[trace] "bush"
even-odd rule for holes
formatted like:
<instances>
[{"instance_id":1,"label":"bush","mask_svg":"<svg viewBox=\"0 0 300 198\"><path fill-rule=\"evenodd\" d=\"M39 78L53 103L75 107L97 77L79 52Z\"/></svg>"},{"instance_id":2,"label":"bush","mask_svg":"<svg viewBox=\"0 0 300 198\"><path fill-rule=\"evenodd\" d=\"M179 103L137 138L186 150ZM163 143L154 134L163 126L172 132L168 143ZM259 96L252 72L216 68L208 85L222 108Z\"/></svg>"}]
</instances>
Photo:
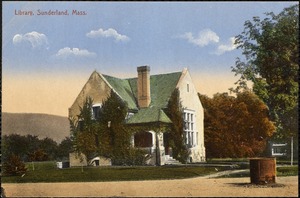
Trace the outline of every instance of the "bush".
<instances>
[{"instance_id":1,"label":"bush","mask_svg":"<svg viewBox=\"0 0 300 198\"><path fill-rule=\"evenodd\" d=\"M149 160L151 156L146 153L145 151L138 149L134 148L130 148L126 153L119 153L118 156L114 156L112 159L112 164L115 165L124 165L128 166L137 165L146 165L147 160Z\"/></svg>"},{"instance_id":2,"label":"bush","mask_svg":"<svg viewBox=\"0 0 300 198\"><path fill-rule=\"evenodd\" d=\"M27 170L27 168L25 168L25 165L21 160L19 156L12 154L8 159L8 161L3 164L4 168L4 173L8 175L14 175L12 176L20 175L24 174Z\"/></svg>"}]
</instances>

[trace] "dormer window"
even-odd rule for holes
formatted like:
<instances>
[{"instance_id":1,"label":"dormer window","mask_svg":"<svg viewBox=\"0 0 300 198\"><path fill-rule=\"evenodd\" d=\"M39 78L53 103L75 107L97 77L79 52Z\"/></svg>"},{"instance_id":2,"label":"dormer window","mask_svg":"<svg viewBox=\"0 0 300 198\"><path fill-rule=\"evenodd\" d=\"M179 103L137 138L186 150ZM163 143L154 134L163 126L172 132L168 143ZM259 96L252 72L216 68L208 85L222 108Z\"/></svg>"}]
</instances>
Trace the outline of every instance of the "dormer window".
<instances>
[{"instance_id":1,"label":"dormer window","mask_svg":"<svg viewBox=\"0 0 300 198\"><path fill-rule=\"evenodd\" d=\"M132 112L128 112L125 119L127 121L135 114Z\"/></svg>"}]
</instances>

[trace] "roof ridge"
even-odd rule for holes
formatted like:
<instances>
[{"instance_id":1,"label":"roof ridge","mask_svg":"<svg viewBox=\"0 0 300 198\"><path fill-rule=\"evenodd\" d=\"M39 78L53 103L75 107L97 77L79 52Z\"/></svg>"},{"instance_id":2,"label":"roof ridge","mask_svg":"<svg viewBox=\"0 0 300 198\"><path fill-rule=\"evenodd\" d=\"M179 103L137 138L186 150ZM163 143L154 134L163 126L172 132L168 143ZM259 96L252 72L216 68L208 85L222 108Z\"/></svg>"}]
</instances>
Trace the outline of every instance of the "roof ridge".
<instances>
[{"instance_id":1,"label":"roof ridge","mask_svg":"<svg viewBox=\"0 0 300 198\"><path fill-rule=\"evenodd\" d=\"M105 74L101 74L104 76L105 76L117 79L121 80L125 80L124 79L113 76Z\"/></svg>"},{"instance_id":2,"label":"roof ridge","mask_svg":"<svg viewBox=\"0 0 300 198\"><path fill-rule=\"evenodd\" d=\"M179 72L174 72L159 74L155 74L149 76L152 77L164 75L168 75L182 73L182 71L177 71ZM125 78L122 80L128 80L137 79L137 77L133 77L129 78Z\"/></svg>"}]
</instances>

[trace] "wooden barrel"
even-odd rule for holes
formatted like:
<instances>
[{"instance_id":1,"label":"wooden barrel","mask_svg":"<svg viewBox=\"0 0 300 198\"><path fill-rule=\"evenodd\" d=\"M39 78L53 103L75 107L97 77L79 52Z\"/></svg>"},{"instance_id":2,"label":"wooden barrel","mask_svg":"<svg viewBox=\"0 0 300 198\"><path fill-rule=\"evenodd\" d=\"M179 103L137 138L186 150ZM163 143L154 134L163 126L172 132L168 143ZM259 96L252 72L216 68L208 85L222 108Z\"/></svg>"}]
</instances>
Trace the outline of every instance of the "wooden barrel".
<instances>
[{"instance_id":1,"label":"wooden barrel","mask_svg":"<svg viewBox=\"0 0 300 198\"><path fill-rule=\"evenodd\" d=\"M250 177L251 183L256 184L262 184L275 183L276 175L276 158L251 158L250 161Z\"/></svg>"}]
</instances>

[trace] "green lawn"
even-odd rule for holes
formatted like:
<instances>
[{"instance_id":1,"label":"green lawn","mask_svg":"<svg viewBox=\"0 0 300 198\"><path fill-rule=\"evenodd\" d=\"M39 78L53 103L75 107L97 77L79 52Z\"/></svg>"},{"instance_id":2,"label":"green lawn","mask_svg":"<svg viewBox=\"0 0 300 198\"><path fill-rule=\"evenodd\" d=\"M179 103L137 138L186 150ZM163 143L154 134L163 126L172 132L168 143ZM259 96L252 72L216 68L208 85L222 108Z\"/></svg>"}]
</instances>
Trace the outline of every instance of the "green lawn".
<instances>
[{"instance_id":1,"label":"green lawn","mask_svg":"<svg viewBox=\"0 0 300 198\"><path fill-rule=\"evenodd\" d=\"M277 176L297 176L298 174L298 166L286 166L282 167L277 167Z\"/></svg>"},{"instance_id":2,"label":"green lawn","mask_svg":"<svg viewBox=\"0 0 300 198\"><path fill-rule=\"evenodd\" d=\"M1 179L3 183L26 183L49 182L93 182L116 181L145 180L174 179L179 179L188 178L207 175L212 173L216 173L215 167L193 166L192 165L186 166L157 166L159 167L151 166L127 167L80 167L72 168L58 169L55 162L35 162L34 164L30 163L26 163L27 171L24 176L10 176L2 175ZM298 166L286 166L282 167L277 167L277 176L294 176L298 175ZM222 177L250 177L249 171L246 172L221 176ZM228 167L217 167L219 172L220 171L228 169Z\"/></svg>"},{"instance_id":3,"label":"green lawn","mask_svg":"<svg viewBox=\"0 0 300 198\"><path fill-rule=\"evenodd\" d=\"M73 168L60 169L56 168L55 162L45 162L41 163L34 163L34 171L31 163L26 164L28 170L24 176L8 176L2 175L2 183L25 183L48 182L89 182L112 181L146 180L171 179L175 179L188 178L205 175L216 172L214 167L184 166L162 166L156 167L152 166L136 167L83 167L83 173L81 167Z\"/></svg>"},{"instance_id":4,"label":"green lawn","mask_svg":"<svg viewBox=\"0 0 300 198\"><path fill-rule=\"evenodd\" d=\"M297 176L298 174L298 166L284 166L282 167L277 167L276 170L276 176L282 177L287 176ZM250 177L250 170L247 170L247 171L239 173L235 173L226 175L224 175L217 178L229 178L246 177Z\"/></svg>"}]
</instances>

